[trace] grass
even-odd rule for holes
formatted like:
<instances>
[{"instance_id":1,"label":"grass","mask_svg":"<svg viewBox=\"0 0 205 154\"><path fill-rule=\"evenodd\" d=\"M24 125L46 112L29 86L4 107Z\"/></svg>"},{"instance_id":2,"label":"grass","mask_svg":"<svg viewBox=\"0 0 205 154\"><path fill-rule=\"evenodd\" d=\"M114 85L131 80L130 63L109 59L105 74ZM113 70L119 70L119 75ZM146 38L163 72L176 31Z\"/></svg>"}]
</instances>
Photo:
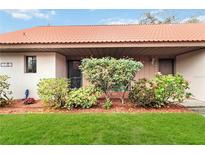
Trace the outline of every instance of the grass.
<instances>
[{"instance_id":1,"label":"grass","mask_svg":"<svg viewBox=\"0 0 205 154\"><path fill-rule=\"evenodd\" d=\"M192 113L140 113L136 114L122 113L101 113L97 114L91 113L83 114L35 114L13 115L0 115L0 144L72 144L205 144L205 117Z\"/></svg>"}]
</instances>

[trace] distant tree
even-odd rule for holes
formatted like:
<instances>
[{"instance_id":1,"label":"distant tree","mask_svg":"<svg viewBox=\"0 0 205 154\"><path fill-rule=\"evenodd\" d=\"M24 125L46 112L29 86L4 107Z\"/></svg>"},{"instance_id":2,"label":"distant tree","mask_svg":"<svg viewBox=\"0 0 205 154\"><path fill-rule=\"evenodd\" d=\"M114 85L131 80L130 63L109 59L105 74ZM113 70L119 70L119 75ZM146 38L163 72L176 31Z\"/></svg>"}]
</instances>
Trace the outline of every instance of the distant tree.
<instances>
[{"instance_id":1,"label":"distant tree","mask_svg":"<svg viewBox=\"0 0 205 154\"><path fill-rule=\"evenodd\" d=\"M200 23L201 22L197 17L193 16L184 23Z\"/></svg>"},{"instance_id":2,"label":"distant tree","mask_svg":"<svg viewBox=\"0 0 205 154\"><path fill-rule=\"evenodd\" d=\"M165 24L178 23L178 21L177 21L175 16L168 16L163 19L161 19L155 15L149 12L148 12L146 13L145 13L143 17L139 22L139 24Z\"/></svg>"},{"instance_id":3,"label":"distant tree","mask_svg":"<svg viewBox=\"0 0 205 154\"><path fill-rule=\"evenodd\" d=\"M153 16L150 12L146 12L148 13L145 13L143 18L139 21L139 24L159 24L160 21L159 20L154 14Z\"/></svg>"},{"instance_id":4,"label":"distant tree","mask_svg":"<svg viewBox=\"0 0 205 154\"><path fill-rule=\"evenodd\" d=\"M177 21L175 17L176 16L168 16L170 17L166 17L161 23L166 24L177 23Z\"/></svg>"}]
</instances>

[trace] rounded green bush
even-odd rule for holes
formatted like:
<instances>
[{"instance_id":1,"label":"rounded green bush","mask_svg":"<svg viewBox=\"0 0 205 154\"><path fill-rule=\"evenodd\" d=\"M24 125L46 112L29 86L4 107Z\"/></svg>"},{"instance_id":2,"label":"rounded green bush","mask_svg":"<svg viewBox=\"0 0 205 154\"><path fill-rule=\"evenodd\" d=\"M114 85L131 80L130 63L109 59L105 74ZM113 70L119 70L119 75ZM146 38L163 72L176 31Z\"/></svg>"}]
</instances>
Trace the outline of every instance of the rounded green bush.
<instances>
[{"instance_id":1,"label":"rounded green bush","mask_svg":"<svg viewBox=\"0 0 205 154\"><path fill-rule=\"evenodd\" d=\"M10 96L12 93L9 89L10 85L8 82L9 77L6 75L0 75L0 107L3 107L10 104L12 99Z\"/></svg>"},{"instance_id":2,"label":"rounded green bush","mask_svg":"<svg viewBox=\"0 0 205 154\"><path fill-rule=\"evenodd\" d=\"M139 81L135 82L135 84L133 85L131 90L129 94L129 98L131 101L132 102L138 105L145 107L150 107L155 105L152 104L156 104L155 95L155 85L153 81L145 79L144 77L143 79L139 79Z\"/></svg>"},{"instance_id":3,"label":"rounded green bush","mask_svg":"<svg viewBox=\"0 0 205 154\"><path fill-rule=\"evenodd\" d=\"M57 108L63 108L65 104L66 100L66 97L70 91L70 81L68 79L60 78L49 78L45 79L41 79L37 86L38 86L38 93L39 97L43 100L44 103L50 107Z\"/></svg>"},{"instance_id":4,"label":"rounded green bush","mask_svg":"<svg viewBox=\"0 0 205 154\"><path fill-rule=\"evenodd\" d=\"M96 88L92 86L88 86L90 87L86 87L84 88L82 87L78 89L70 91L70 92L67 96L65 107L68 109L76 108L80 107L81 108L91 108L92 106L97 104L97 98L101 95L101 91Z\"/></svg>"},{"instance_id":5,"label":"rounded green bush","mask_svg":"<svg viewBox=\"0 0 205 154\"><path fill-rule=\"evenodd\" d=\"M183 77L183 76L178 74L174 75L165 75L157 74L152 80L142 79L141 79L134 84L129 94L129 99L134 103L141 106L146 107L152 107L159 108L167 105L171 103L175 103L184 101L187 97L191 96L191 93L186 93L189 88L189 84Z\"/></svg>"}]
</instances>

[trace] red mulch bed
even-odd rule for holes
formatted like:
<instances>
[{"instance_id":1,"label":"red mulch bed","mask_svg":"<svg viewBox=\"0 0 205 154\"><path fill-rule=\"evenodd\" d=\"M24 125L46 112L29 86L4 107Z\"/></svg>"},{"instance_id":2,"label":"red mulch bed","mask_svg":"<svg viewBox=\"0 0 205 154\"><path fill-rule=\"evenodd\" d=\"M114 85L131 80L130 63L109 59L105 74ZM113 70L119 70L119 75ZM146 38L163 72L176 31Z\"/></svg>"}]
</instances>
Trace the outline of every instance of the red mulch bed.
<instances>
[{"instance_id":1,"label":"red mulch bed","mask_svg":"<svg viewBox=\"0 0 205 154\"><path fill-rule=\"evenodd\" d=\"M6 114L29 113L92 113L111 112L128 112L132 113L136 112L190 112L192 111L188 109L179 104L172 104L169 106L163 108L157 109L147 109L142 107L136 106L134 106L131 102L127 101L126 102L125 104L121 104L120 100L118 99L113 99L113 106L112 108L107 110L103 109L102 105L104 100L103 99L99 99L98 105L93 107L89 109L78 109L68 110L64 109L58 110L50 109L44 106L42 102L43 101L36 101L34 104L26 105L23 104L22 101L14 101L11 105L6 107L0 108L0 114Z\"/></svg>"}]
</instances>

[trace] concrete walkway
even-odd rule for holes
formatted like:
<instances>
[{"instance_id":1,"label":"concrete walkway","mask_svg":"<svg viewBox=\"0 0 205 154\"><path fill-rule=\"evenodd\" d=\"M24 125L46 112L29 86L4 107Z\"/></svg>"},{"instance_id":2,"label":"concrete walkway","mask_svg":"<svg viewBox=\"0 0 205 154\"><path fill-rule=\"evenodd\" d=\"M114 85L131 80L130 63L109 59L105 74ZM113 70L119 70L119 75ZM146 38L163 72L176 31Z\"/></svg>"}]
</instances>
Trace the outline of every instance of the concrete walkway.
<instances>
[{"instance_id":1,"label":"concrete walkway","mask_svg":"<svg viewBox=\"0 0 205 154\"><path fill-rule=\"evenodd\" d=\"M191 109L193 111L201 114L205 116L205 102L203 101L198 100L194 99L191 99L187 100L181 104L184 106Z\"/></svg>"}]
</instances>

